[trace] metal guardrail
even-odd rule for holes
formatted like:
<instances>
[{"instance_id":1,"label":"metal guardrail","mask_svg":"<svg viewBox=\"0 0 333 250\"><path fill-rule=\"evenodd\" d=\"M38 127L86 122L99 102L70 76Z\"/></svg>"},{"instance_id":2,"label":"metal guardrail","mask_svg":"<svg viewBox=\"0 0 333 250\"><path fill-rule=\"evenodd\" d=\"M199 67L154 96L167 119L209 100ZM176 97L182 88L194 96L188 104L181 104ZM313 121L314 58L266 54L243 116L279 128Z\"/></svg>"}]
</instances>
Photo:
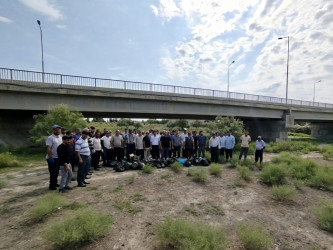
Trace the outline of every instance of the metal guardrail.
<instances>
[{"instance_id":1,"label":"metal guardrail","mask_svg":"<svg viewBox=\"0 0 333 250\"><path fill-rule=\"evenodd\" d=\"M325 108L329 108L333 109L333 104L324 103L307 101L300 100L288 99L286 104L286 99L282 98L266 96L232 92L198 88L186 87L139 82L97 78L78 76L49 73L44 73L44 83L43 80L43 73L41 72L21 70L5 68L0 68L0 80L8 80L12 83L24 81L32 84L29 86L41 86L41 84L49 83L54 84L60 84L63 89L70 86L82 86L96 88L106 88L119 89L132 90L147 91L168 93L177 94L184 94L198 96L213 97L260 102L273 103L287 105L292 105Z\"/></svg>"}]
</instances>

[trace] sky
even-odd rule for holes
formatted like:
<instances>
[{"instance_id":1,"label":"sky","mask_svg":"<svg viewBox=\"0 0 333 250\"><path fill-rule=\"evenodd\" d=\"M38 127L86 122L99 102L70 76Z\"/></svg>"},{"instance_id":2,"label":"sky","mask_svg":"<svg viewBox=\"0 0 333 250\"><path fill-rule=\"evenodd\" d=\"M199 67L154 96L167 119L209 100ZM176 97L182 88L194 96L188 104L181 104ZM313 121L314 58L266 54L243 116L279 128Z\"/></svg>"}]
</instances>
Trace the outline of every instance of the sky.
<instances>
[{"instance_id":1,"label":"sky","mask_svg":"<svg viewBox=\"0 0 333 250\"><path fill-rule=\"evenodd\" d=\"M227 91L229 67L229 84L231 92L254 94L286 98L286 83L288 38L278 39L280 37L289 37L289 82L288 97L293 99L313 101L315 87L315 101L333 104L333 1L323 0L180 0L32 0L0 0L0 68L9 68L26 70L41 71L41 51L40 30L36 20L41 20L43 36L45 72L183 86L220 90Z\"/></svg>"}]
</instances>

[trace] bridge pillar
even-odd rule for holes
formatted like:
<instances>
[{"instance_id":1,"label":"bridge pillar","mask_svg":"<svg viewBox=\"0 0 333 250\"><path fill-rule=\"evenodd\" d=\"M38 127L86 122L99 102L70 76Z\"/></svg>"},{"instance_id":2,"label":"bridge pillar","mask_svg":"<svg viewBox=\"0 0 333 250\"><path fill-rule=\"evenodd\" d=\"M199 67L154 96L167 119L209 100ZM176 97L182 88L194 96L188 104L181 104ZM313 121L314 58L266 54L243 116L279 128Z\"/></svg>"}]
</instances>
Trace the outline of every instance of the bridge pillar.
<instances>
[{"instance_id":1,"label":"bridge pillar","mask_svg":"<svg viewBox=\"0 0 333 250\"><path fill-rule=\"evenodd\" d=\"M0 146L10 147L17 148L23 146L28 146L29 144L28 140L29 136L29 130L31 130L35 123L32 115L24 115L23 113L17 114L13 113L1 112L0 115Z\"/></svg>"},{"instance_id":2,"label":"bridge pillar","mask_svg":"<svg viewBox=\"0 0 333 250\"><path fill-rule=\"evenodd\" d=\"M249 130L252 140L255 140L259 135L262 136L263 140L268 142L271 141L284 141L288 140L288 132L294 125L294 119L289 111L284 114L283 119L262 119L258 118L243 120L246 129Z\"/></svg>"},{"instance_id":3,"label":"bridge pillar","mask_svg":"<svg viewBox=\"0 0 333 250\"><path fill-rule=\"evenodd\" d=\"M332 139L333 139L333 123L326 122L328 123L322 122L311 122L311 136L319 138Z\"/></svg>"}]
</instances>

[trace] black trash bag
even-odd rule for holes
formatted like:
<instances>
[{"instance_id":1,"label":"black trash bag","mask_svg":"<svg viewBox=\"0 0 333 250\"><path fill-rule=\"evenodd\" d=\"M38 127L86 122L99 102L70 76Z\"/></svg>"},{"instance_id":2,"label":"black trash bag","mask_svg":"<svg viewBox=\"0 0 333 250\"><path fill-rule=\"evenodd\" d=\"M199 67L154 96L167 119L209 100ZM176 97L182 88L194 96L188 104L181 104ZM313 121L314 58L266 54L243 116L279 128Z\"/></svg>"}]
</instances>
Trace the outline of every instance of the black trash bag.
<instances>
[{"instance_id":1,"label":"black trash bag","mask_svg":"<svg viewBox=\"0 0 333 250\"><path fill-rule=\"evenodd\" d=\"M115 169L118 164L118 161L111 161L109 165L111 167L114 169Z\"/></svg>"},{"instance_id":2,"label":"black trash bag","mask_svg":"<svg viewBox=\"0 0 333 250\"><path fill-rule=\"evenodd\" d=\"M200 162L202 166L209 166L210 164L211 163L207 160L209 159L203 158L202 158L201 162Z\"/></svg>"},{"instance_id":3,"label":"black trash bag","mask_svg":"<svg viewBox=\"0 0 333 250\"><path fill-rule=\"evenodd\" d=\"M196 165L196 163L195 158L191 157L190 159L191 163L191 165Z\"/></svg>"},{"instance_id":4,"label":"black trash bag","mask_svg":"<svg viewBox=\"0 0 333 250\"><path fill-rule=\"evenodd\" d=\"M124 172L125 170L125 169L122 163L120 162L116 164L118 165L115 166L115 171L118 172Z\"/></svg>"},{"instance_id":5,"label":"black trash bag","mask_svg":"<svg viewBox=\"0 0 333 250\"><path fill-rule=\"evenodd\" d=\"M164 167L168 166L168 163L166 159L161 159L161 163L162 167Z\"/></svg>"},{"instance_id":6,"label":"black trash bag","mask_svg":"<svg viewBox=\"0 0 333 250\"><path fill-rule=\"evenodd\" d=\"M175 162L176 159L174 158L168 158L166 159L167 163L168 166Z\"/></svg>"},{"instance_id":7,"label":"black trash bag","mask_svg":"<svg viewBox=\"0 0 333 250\"><path fill-rule=\"evenodd\" d=\"M143 166L143 163L139 162L138 163L137 170L142 170Z\"/></svg>"},{"instance_id":8,"label":"black trash bag","mask_svg":"<svg viewBox=\"0 0 333 250\"><path fill-rule=\"evenodd\" d=\"M200 165L201 163L202 158L200 156L199 158L195 158L194 163L194 165Z\"/></svg>"},{"instance_id":9,"label":"black trash bag","mask_svg":"<svg viewBox=\"0 0 333 250\"><path fill-rule=\"evenodd\" d=\"M130 170L131 168L132 163L128 162L124 160L122 160L122 166L123 166L125 170Z\"/></svg>"},{"instance_id":10,"label":"black trash bag","mask_svg":"<svg viewBox=\"0 0 333 250\"><path fill-rule=\"evenodd\" d=\"M156 163L158 164L154 165L156 168L162 168L162 167L161 163Z\"/></svg>"},{"instance_id":11,"label":"black trash bag","mask_svg":"<svg viewBox=\"0 0 333 250\"><path fill-rule=\"evenodd\" d=\"M138 162L133 162L131 166L132 171L133 170L137 170L138 168Z\"/></svg>"},{"instance_id":12,"label":"black trash bag","mask_svg":"<svg viewBox=\"0 0 333 250\"><path fill-rule=\"evenodd\" d=\"M186 161L184 164L185 167L190 167L191 165L191 161L189 159L187 160Z\"/></svg>"}]
</instances>

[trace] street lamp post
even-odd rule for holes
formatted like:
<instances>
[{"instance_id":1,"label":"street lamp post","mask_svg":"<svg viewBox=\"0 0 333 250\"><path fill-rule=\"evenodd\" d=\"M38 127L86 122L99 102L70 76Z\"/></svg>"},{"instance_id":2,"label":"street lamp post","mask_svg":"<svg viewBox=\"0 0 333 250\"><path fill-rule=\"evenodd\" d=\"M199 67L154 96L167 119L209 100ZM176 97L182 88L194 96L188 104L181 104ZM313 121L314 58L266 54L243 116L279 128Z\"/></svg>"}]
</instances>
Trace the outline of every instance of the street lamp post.
<instances>
[{"instance_id":1,"label":"street lamp post","mask_svg":"<svg viewBox=\"0 0 333 250\"><path fill-rule=\"evenodd\" d=\"M286 103L287 105L288 95L288 82L289 66L289 36L285 36L287 37L280 37L277 39L283 39L287 38L288 42L288 47L287 62L287 69L286 84Z\"/></svg>"},{"instance_id":2,"label":"street lamp post","mask_svg":"<svg viewBox=\"0 0 333 250\"><path fill-rule=\"evenodd\" d=\"M42 33L41 24L40 20L37 20L37 22L39 26L40 29L41 43L42 59L42 80L44 84L44 66L43 51L43 46Z\"/></svg>"},{"instance_id":3,"label":"street lamp post","mask_svg":"<svg viewBox=\"0 0 333 250\"><path fill-rule=\"evenodd\" d=\"M228 66L228 84L227 88L228 98L229 96L229 76L230 66L234 63L236 62L234 61L232 61Z\"/></svg>"},{"instance_id":4,"label":"street lamp post","mask_svg":"<svg viewBox=\"0 0 333 250\"><path fill-rule=\"evenodd\" d=\"M322 82L320 81L322 80L317 80L319 81L314 82L314 89L313 102L313 106L315 102L315 93L316 83Z\"/></svg>"}]
</instances>

